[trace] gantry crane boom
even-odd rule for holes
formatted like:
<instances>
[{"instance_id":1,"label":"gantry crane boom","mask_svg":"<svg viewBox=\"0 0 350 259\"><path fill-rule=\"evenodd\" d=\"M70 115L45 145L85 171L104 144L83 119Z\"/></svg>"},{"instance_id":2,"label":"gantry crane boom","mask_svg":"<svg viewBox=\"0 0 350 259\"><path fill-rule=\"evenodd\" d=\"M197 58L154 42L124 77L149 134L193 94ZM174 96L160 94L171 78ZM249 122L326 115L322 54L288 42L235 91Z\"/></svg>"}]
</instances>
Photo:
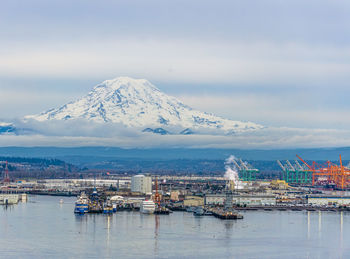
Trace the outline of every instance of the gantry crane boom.
<instances>
[{"instance_id":1,"label":"gantry crane boom","mask_svg":"<svg viewBox=\"0 0 350 259\"><path fill-rule=\"evenodd\" d=\"M284 172L286 172L286 169L280 161L281 160L277 160L278 165L279 165Z\"/></svg>"},{"instance_id":2,"label":"gantry crane boom","mask_svg":"<svg viewBox=\"0 0 350 259\"><path fill-rule=\"evenodd\" d=\"M286 160L286 162L292 171L296 171L292 164L291 164L289 160Z\"/></svg>"},{"instance_id":3,"label":"gantry crane boom","mask_svg":"<svg viewBox=\"0 0 350 259\"><path fill-rule=\"evenodd\" d=\"M240 162L242 167L246 170L249 170L245 163L241 160L243 159L239 159L239 163Z\"/></svg>"},{"instance_id":4,"label":"gantry crane boom","mask_svg":"<svg viewBox=\"0 0 350 259\"><path fill-rule=\"evenodd\" d=\"M301 171L305 169L300 165L300 164L297 159L296 161L295 159L295 163L296 165Z\"/></svg>"},{"instance_id":5,"label":"gantry crane boom","mask_svg":"<svg viewBox=\"0 0 350 259\"><path fill-rule=\"evenodd\" d=\"M237 168L237 169L241 171L242 169L239 165L236 160L233 159L233 162Z\"/></svg>"},{"instance_id":6,"label":"gantry crane boom","mask_svg":"<svg viewBox=\"0 0 350 259\"><path fill-rule=\"evenodd\" d=\"M304 161L300 156L296 155L310 170L313 170L313 168Z\"/></svg>"}]
</instances>

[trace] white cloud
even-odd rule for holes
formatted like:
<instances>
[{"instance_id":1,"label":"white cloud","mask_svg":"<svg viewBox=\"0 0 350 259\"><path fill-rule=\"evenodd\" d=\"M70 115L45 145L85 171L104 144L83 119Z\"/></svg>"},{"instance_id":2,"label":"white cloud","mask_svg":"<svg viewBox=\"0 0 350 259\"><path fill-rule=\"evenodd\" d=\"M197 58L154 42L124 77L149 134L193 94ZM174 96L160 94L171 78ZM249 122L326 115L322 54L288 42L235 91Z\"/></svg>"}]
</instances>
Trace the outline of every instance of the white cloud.
<instances>
[{"instance_id":1,"label":"white cloud","mask_svg":"<svg viewBox=\"0 0 350 259\"><path fill-rule=\"evenodd\" d=\"M0 52L0 71L3 76L72 77L103 77L108 78L120 75L127 75L168 82L227 83L262 84L301 84L306 85L327 84L331 81L343 86L349 78L350 62L350 47L336 47L295 44L281 44L261 42L256 43L236 42L212 42L156 39L152 40L126 39L122 40L111 38L106 40L81 42L58 43L54 43L44 46L31 45L12 47L10 52ZM9 48L6 44L2 44L3 49Z\"/></svg>"},{"instance_id":2,"label":"white cloud","mask_svg":"<svg viewBox=\"0 0 350 259\"><path fill-rule=\"evenodd\" d=\"M34 134L20 135L0 135L0 146L115 146L127 148L176 147L209 148L239 148L243 149L262 148L276 148L341 147L350 145L350 130L313 129L289 128L285 127L271 127L253 132L249 132L230 136L208 135L165 135L165 136L141 132L140 129L134 129L126 128L120 125L112 124L101 124L79 121L38 123L32 121L23 124L17 123L18 127L24 127L35 129Z\"/></svg>"}]
</instances>

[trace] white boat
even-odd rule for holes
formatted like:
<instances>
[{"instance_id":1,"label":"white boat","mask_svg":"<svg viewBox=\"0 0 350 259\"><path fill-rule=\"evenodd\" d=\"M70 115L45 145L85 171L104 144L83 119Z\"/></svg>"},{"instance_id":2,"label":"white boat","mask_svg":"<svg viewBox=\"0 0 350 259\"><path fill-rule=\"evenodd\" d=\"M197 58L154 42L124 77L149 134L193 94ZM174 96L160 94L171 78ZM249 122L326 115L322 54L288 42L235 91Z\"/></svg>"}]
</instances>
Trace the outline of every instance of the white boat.
<instances>
[{"instance_id":1,"label":"white boat","mask_svg":"<svg viewBox=\"0 0 350 259\"><path fill-rule=\"evenodd\" d=\"M142 201L140 208L140 212L146 214L153 214L155 210L155 203L151 200L144 200L146 201Z\"/></svg>"}]
</instances>

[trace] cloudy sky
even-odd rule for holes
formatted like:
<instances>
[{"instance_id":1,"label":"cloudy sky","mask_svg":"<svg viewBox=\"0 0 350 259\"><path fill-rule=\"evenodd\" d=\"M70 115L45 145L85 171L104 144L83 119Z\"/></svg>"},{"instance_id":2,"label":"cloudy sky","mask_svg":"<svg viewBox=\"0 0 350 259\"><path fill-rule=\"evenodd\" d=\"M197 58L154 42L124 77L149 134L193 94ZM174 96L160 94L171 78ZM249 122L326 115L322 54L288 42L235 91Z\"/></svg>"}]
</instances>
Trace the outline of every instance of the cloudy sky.
<instances>
[{"instance_id":1,"label":"cloudy sky","mask_svg":"<svg viewBox=\"0 0 350 259\"><path fill-rule=\"evenodd\" d=\"M346 130L350 128L350 86L350 1L340 0L287 0L283 1L261 0L224 1L188 0L167 1L163 0L127 0L123 1L59 0L3 0L0 9L0 118L19 117L58 106L85 94L95 85L105 80L120 76L128 76L148 79L164 92L178 97L190 106L235 120L253 121L267 126Z\"/></svg>"}]
</instances>

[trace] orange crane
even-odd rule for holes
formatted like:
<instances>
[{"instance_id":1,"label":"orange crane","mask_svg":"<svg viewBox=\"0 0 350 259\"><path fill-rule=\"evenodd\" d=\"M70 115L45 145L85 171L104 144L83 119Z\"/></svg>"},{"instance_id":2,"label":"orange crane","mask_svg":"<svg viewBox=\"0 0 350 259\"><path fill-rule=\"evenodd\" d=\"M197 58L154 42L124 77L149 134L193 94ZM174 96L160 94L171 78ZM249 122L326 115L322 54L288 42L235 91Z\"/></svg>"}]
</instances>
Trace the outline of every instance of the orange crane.
<instances>
[{"instance_id":1,"label":"orange crane","mask_svg":"<svg viewBox=\"0 0 350 259\"><path fill-rule=\"evenodd\" d=\"M334 184L340 189L344 189L350 187L350 169L344 166L342 160L341 155L339 156L340 164L341 165L337 165L329 161L328 161L324 164L319 164L314 161L313 160L312 165L310 165L306 162L299 156L297 155L298 158L307 166L309 170L308 171L312 172L312 185L315 185L316 181L318 181L323 178L327 181L328 184Z\"/></svg>"},{"instance_id":2,"label":"orange crane","mask_svg":"<svg viewBox=\"0 0 350 259\"><path fill-rule=\"evenodd\" d=\"M156 190L155 195L154 199L155 197L155 202L158 206L159 209L160 207L160 201L161 203L160 195L158 191L158 185L157 176L155 176L155 192Z\"/></svg>"},{"instance_id":3,"label":"orange crane","mask_svg":"<svg viewBox=\"0 0 350 259\"><path fill-rule=\"evenodd\" d=\"M6 161L5 171L4 175L4 179L3 182L6 183L10 183L10 179L8 169L8 161Z\"/></svg>"}]
</instances>

